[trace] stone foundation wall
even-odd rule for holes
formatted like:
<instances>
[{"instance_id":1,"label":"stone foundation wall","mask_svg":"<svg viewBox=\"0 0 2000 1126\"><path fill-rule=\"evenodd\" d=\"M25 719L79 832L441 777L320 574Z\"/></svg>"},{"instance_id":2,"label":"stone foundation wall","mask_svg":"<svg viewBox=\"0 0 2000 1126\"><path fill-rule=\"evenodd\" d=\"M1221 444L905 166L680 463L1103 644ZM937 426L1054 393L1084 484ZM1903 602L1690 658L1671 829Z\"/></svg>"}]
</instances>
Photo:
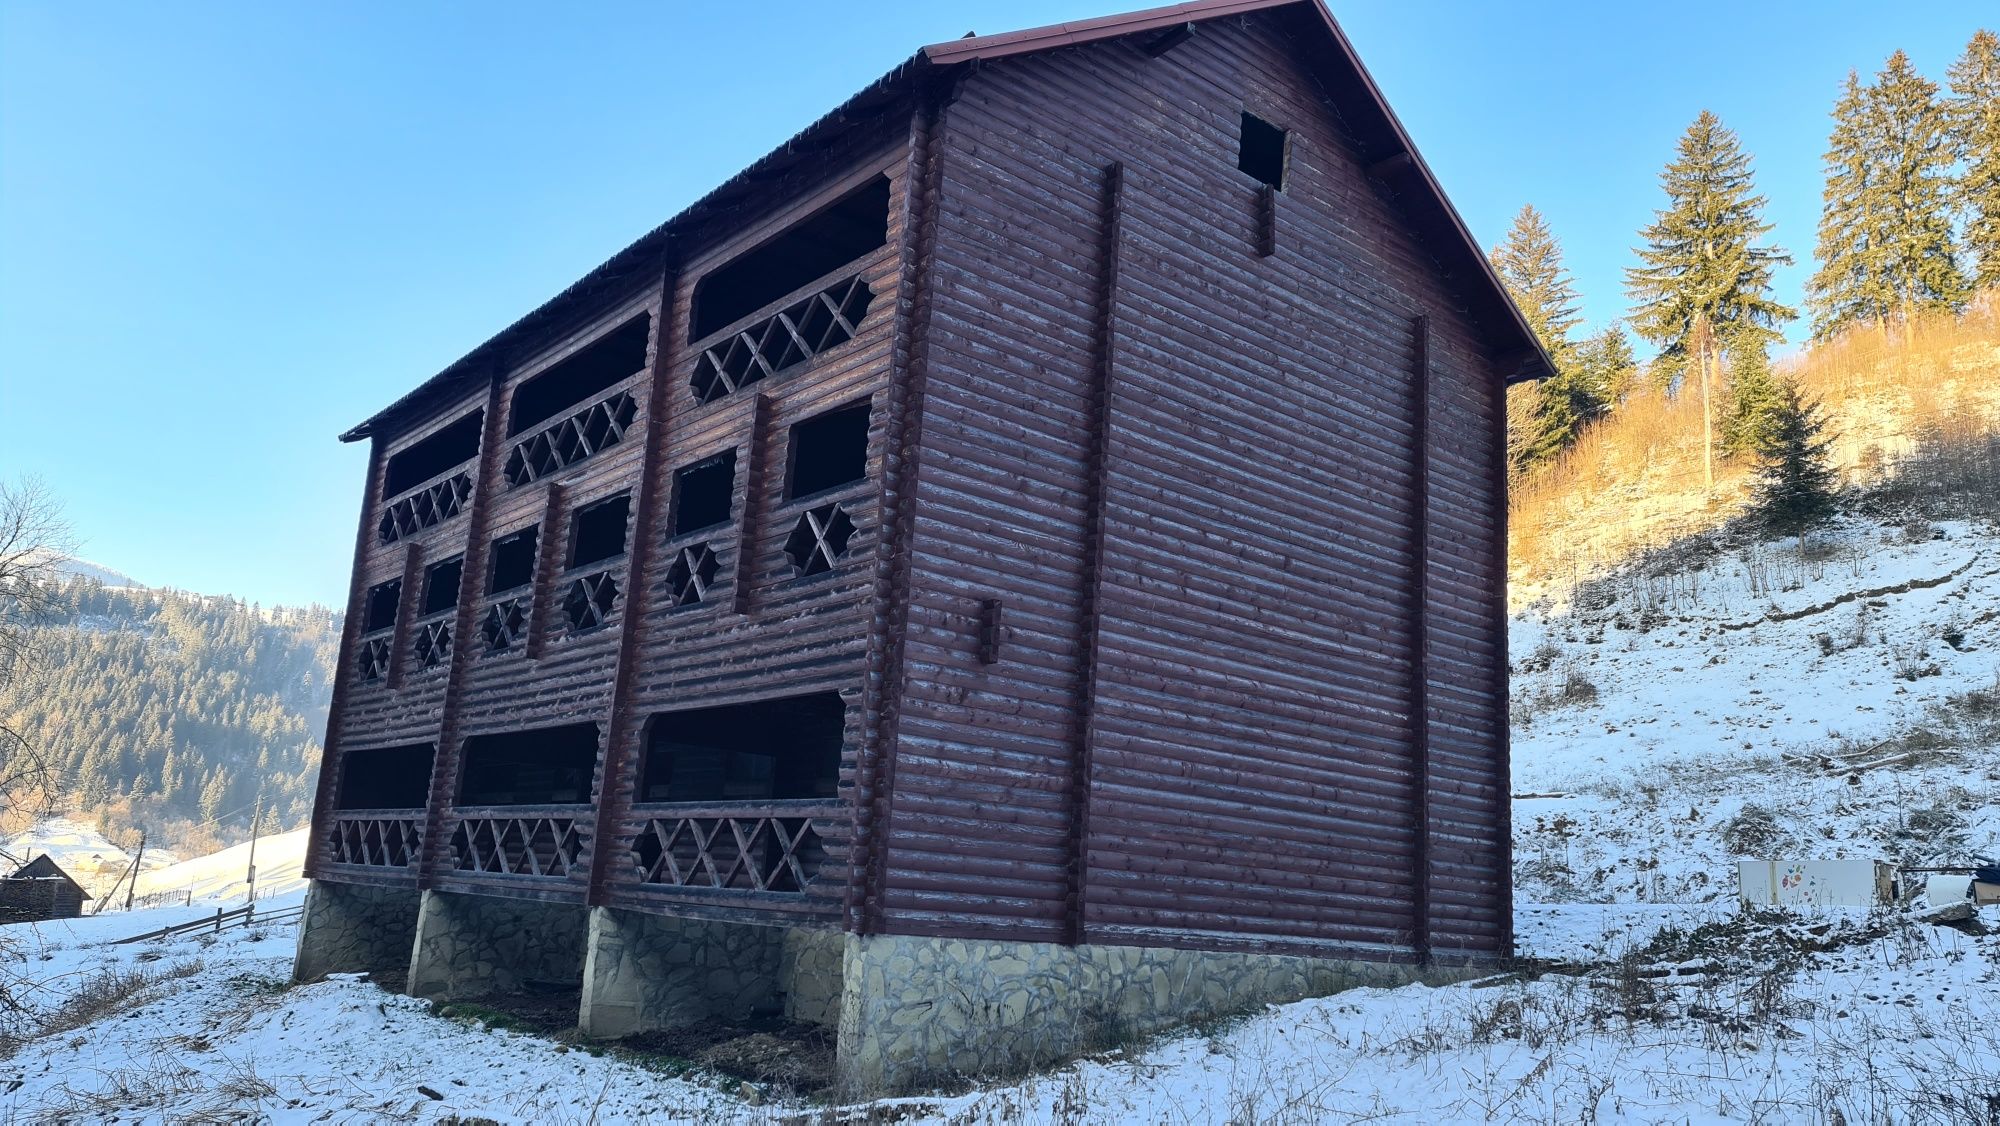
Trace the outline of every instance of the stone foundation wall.
<instances>
[{"instance_id":1,"label":"stone foundation wall","mask_svg":"<svg viewBox=\"0 0 2000 1126\"><path fill-rule=\"evenodd\" d=\"M837 1049L843 1086L853 1095L893 1094L960 1078L1006 1075L1174 1024L1366 985L1388 986L1418 979L1416 967L1304 957L1099 945L1076 946L888 936L848 937ZM1426 980L1460 979L1485 970L1428 971Z\"/></svg>"},{"instance_id":2,"label":"stone foundation wall","mask_svg":"<svg viewBox=\"0 0 2000 1126\"><path fill-rule=\"evenodd\" d=\"M592 910L579 1025L587 1036L606 1038L693 1023L712 1016L736 1021L776 1007L782 995L784 1014L793 1019L832 1025L838 1016L844 935L787 928L658 916L611 908Z\"/></svg>"},{"instance_id":3,"label":"stone foundation wall","mask_svg":"<svg viewBox=\"0 0 2000 1126\"><path fill-rule=\"evenodd\" d=\"M419 911L419 894L413 889L393 889L315 881L309 887L300 927L292 980L301 983L320 980L330 973L401 972L409 966Z\"/></svg>"},{"instance_id":4,"label":"stone foundation wall","mask_svg":"<svg viewBox=\"0 0 2000 1126\"><path fill-rule=\"evenodd\" d=\"M408 985L410 995L439 1000L469 999L531 991L531 985L573 985L582 982L588 910L580 905L554 904L497 897L425 891L422 895Z\"/></svg>"}]
</instances>

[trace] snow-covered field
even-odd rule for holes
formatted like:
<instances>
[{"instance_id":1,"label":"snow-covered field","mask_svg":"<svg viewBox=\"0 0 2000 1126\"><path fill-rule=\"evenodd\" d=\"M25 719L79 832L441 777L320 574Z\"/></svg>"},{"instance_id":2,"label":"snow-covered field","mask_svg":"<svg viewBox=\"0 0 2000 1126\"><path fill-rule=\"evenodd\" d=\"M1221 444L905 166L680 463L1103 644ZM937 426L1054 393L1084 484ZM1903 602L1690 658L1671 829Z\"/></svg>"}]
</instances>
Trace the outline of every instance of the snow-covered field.
<instances>
[{"instance_id":1,"label":"snow-covered field","mask_svg":"<svg viewBox=\"0 0 2000 1126\"><path fill-rule=\"evenodd\" d=\"M0 1065L0 1121L326 1121L687 1122L1193 1123L1696 1122L1994 1123L2000 1103L2000 907L1949 927L1910 911L1744 918L1732 900L1737 855L1958 860L2000 845L2000 537L1964 524L1930 530L1850 523L1807 558L1771 544L1717 550L1694 568L1636 570L1587 586L1569 605L1532 608L1514 621L1516 818L1521 972L1450 987L1364 990L1288 1005L965 1093L848 1107L806 1102L664 1059L612 1054L431 1013L428 1006L349 977L289 987L292 925L113 947L107 940L201 915L241 896L242 849L150 874L142 888L194 887L195 904L8 931L11 990L28 1004ZM296 840L271 838L258 847L271 910L296 902Z\"/></svg>"}]
</instances>

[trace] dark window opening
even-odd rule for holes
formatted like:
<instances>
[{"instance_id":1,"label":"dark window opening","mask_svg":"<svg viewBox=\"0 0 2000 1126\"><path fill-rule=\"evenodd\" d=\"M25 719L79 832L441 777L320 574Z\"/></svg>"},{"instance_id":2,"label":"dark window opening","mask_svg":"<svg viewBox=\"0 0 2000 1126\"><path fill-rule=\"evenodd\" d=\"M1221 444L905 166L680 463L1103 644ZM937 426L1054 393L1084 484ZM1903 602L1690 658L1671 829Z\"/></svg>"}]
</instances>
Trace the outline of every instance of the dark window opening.
<instances>
[{"instance_id":1,"label":"dark window opening","mask_svg":"<svg viewBox=\"0 0 2000 1126\"><path fill-rule=\"evenodd\" d=\"M393 627L396 621L401 595L401 580L397 579L371 587L368 592L365 609L363 633L371 633Z\"/></svg>"},{"instance_id":2,"label":"dark window opening","mask_svg":"<svg viewBox=\"0 0 2000 1126\"><path fill-rule=\"evenodd\" d=\"M790 469L786 496L787 500L814 495L866 478L867 472L869 403L865 401L804 420L791 427L790 446Z\"/></svg>"},{"instance_id":3,"label":"dark window opening","mask_svg":"<svg viewBox=\"0 0 2000 1126\"><path fill-rule=\"evenodd\" d=\"M458 603L463 567L463 556L432 564L426 569L422 615L427 616L454 608Z\"/></svg>"},{"instance_id":4,"label":"dark window opening","mask_svg":"<svg viewBox=\"0 0 2000 1126\"><path fill-rule=\"evenodd\" d=\"M727 523L732 514L736 454L733 449L720 455L677 470L675 478L671 535L677 536Z\"/></svg>"},{"instance_id":5,"label":"dark window opening","mask_svg":"<svg viewBox=\"0 0 2000 1126\"><path fill-rule=\"evenodd\" d=\"M337 810L374 809L421 809L427 804L435 750L434 744L424 743L384 748L349 751L342 755Z\"/></svg>"},{"instance_id":6,"label":"dark window opening","mask_svg":"<svg viewBox=\"0 0 2000 1126\"><path fill-rule=\"evenodd\" d=\"M517 805L560 805L588 803L598 748L598 727L589 723L473 737L464 742L465 765L457 804L466 807Z\"/></svg>"},{"instance_id":7,"label":"dark window opening","mask_svg":"<svg viewBox=\"0 0 2000 1126\"><path fill-rule=\"evenodd\" d=\"M641 801L681 803L825 798L836 797L846 710L837 693L827 692L789 698L663 714L653 720L639 793Z\"/></svg>"},{"instance_id":8,"label":"dark window opening","mask_svg":"<svg viewBox=\"0 0 2000 1126\"><path fill-rule=\"evenodd\" d=\"M689 342L705 337L886 243L890 186L886 176L877 176L826 208L705 275L695 287Z\"/></svg>"},{"instance_id":9,"label":"dark window opening","mask_svg":"<svg viewBox=\"0 0 2000 1126\"><path fill-rule=\"evenodd\" d=\"M625 550L630 501L629 493L622 494L576 509L574 515L568 566L572 568L584 566L621 555Z\"/></svg>"},{"instance_id":10,"label":"dark window opening","mask_svg":"<svg viewBox=\"0 0 2000 1126\"><path fill-rule=\"evenodd\" d=\"M498 538L492 544L492 560L488 574L487 594L492 595L530 585L533 581L537 561L538 527L531 527L522 531Z\"/></svg>"},{"instance_id":11,"label":"dark window opening","mask_svg":"<svg viewBox=\"0 0 2000 1126\"><path fill-rule=\"evenodd\" d=\"M475 410L388 459L383 496L394 496L476 457L479 449L483 424L483 410Z\"/></svg>"},{"instance_id":12,"label":"dark window opening","mask_svg":"<svg viewBox=\"0 0 2000 1126\"><path fill-rule=\"evenodd\" d=\"M507 436L513 437L568 408L593 397L644 368L650 331L650 314L642 314L520 385L512 393Z\"/></svg>"},{"instance_id":13,"label":"dark window opening","mask_svg":"<svg viewBox=\"0 0 2000 1126\"><path fill-rule=\"evenodd\" d=\"M1283 190L1287 159L1288 134L1286 130L1263 120L1246 111L1242 115L1241 135L1238 167L1261 182L1279 190Z\"/></svg>"}]
</instances>

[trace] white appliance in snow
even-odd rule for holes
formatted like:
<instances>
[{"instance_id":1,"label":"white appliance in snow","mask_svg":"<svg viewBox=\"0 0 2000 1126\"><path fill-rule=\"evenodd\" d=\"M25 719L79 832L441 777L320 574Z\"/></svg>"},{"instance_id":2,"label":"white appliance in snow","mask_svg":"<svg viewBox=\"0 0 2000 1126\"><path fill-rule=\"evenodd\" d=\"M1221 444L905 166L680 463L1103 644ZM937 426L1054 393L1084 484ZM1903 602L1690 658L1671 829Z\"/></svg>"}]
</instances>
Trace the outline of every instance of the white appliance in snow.
<instances>
[{"instance_id":1,"label":"white appliance in snow","mask_svg":"<svg viewBox=\"0 0 2000 1126\"><path fill-rule=\"evenodd\" d=\"M1868 907L1893 904L1896 866L1878 860L1822 860L1788 861L1745 860L1738 862L1739 898L1744 906L1828 907L1833 906Z\"/></svg>"}]
</instances>

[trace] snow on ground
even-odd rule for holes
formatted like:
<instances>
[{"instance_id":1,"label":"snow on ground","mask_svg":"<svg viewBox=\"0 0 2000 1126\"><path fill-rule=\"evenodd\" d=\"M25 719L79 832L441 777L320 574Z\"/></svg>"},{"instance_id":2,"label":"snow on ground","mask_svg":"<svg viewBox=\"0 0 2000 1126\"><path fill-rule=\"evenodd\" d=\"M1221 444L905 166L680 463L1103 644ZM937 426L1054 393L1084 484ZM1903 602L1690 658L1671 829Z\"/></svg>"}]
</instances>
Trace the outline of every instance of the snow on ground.
<instances>
[{"instance_id":1,"label":"snow on ground","mask_svg":"<svg viewBox=\"0 0 2000 1126\"><path fill-rule=\"evenodd\" d=\"M195 858L141 874L137 891L141 897L165 898L177 892L194 901L244 897L252 846L247 842L204 857ZM302 829L258 838L255 844L258 901L305 888L302 870L309 831Z\"/></svg>"},{"instance_id":2,"label":"snow on ground","mask_svg":"<svg viewBox=\"0 0 2000 1126\"><path fill-rule=\"evenodd\" d=\"M105 892L129 867L132 856L94 828L63 816L46 819L0 843L0 849L25 861L33 856L52 855L54 862L95 895ZM175 857L162 851L149 849L142 862L143 868L148 871L175 863Z\"/></svg>"},{"instance_id":3,"label":"snow on ground","mask_svg":"<svg viewBox=\"0 0 2000 1126\"><path fill-rule=\"evenodd\" d=\"M314 985L288 987L293 924L133 945L101 945L135 924L151 927L202 913L181 907L18 929L9 973L43 985L21 992L61 1031L30 1040L0 1066L0 1118L10 1121L168 1122L236 1115L261 1122L436 1121L458 1116L527 1123L861 1121L868 1113L936 1123L1426 1123L1476 1121L1766 1122L1812 1120L1837 1105L1850 1121L1973 1121L2000 1086L2000 935L1969 935L1908 918L1855 913L1819 923L1718 927L1656 905L1581 905L1523 927L1525 953L1571 953L1610 939L1611 968L1592 975L1502 976L1444 988L1365 989L1279 1007L1144 1046L1105 1053L1018 1083L840 1111L781 1097L751 1106L737 1081L432 1015L429 1006L344 974ZM62 1023L62 999L99 990L108 976L147 975L129 1006L72 1031ZM1651 979L1643 973L1726 964L1728 971ZM1832 949L1800 954L1779 940L1813 941ZM1985 909L1983 924L2000 929L2000 909ZM1686 929L1642 938L1664 921Z\"/></svg>"},{"instance_id":4,"label":"snow on ground","mask_svg":"<svg viewBox=\"0 0 2000 1126\"><path fill-rule=\"evenodd\" d=\"M1733 858L1883 858L1912 863L1962 862L1972 853L2000 854L2000 540L1990 530L1960 523L1912 530L1853 521L1803 557L1791 543L1741 546L1649 575L1639 567L1582 587L1567 606L1533 608L1512 622L1516 870L1523 895L1537 899L1696 902L1733 896Z\"/></svg>"},{"instance_id":5,"label":"snow on ground","mask_svg":"<svg viewBox=\"0 0 2000 1126\"><path fill-rule=\"evenodd\" d=\"M205 915L242 888L243 848L148 875L142 889L194 888L195 905L6 930L19 1047L0 1061L0 1121L175 1121L233 1115L267 1121L764 1122L895 1120L957 1124L1663 1122L1986 1122L2000 1092L2000 907L1955 928L1894 911L1744 918L1734 904L1734 857L1956 859L2000 846L2000 537L1968 524L1909 529L1851 522L1809 556L1769 543L1690 554L1699 567L1638 568L1585 586L1568 605L1535 607L1513 622L1518 949L1532 969L1454 986L1359 990L1261 1011L965 1093L838 1109L765 1091L752 1106L739 1083L671 1060L608 1053L432 1014L428 1006L351 977L289 987L294 923L125 946L106 940ZM300 833L259 842L261 881L274 911L296 901ZM85 1005L119 975L138 992L123 1004Z\"/></svg>"}]
</instances>

